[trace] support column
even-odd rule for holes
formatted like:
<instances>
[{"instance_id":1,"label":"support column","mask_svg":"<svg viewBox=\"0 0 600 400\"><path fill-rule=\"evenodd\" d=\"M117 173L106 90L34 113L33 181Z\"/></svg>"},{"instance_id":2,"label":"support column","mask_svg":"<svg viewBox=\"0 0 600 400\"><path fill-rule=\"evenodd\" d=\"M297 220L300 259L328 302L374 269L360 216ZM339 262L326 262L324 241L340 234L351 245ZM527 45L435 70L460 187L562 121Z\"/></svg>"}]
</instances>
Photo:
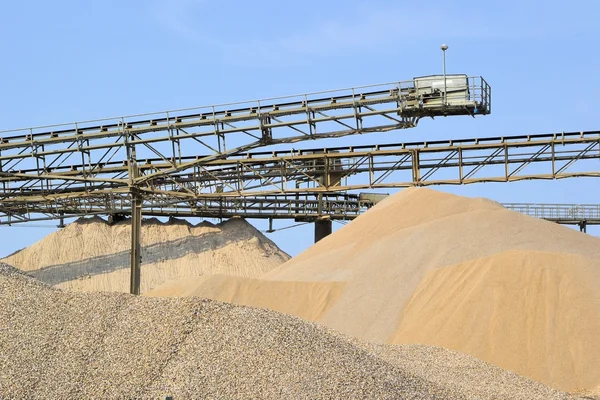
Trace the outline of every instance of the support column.
<instances>
[{"instance_id":1,"label":"support column","mask_svg":"<svg viewBox=\"0 0 600 400\"><path fill-rule=\"evenodd\" d=\"M64 228L65 227L64 220L64 214L61 210L61 212L59 212L60 217L59 220L59 225L56 227L60 228Z\"/></svg>"},{"instance_id":2,"label":"support column","mask_svg":"<svg viewBox=\"0 0 600 400\"><path fill-rule=\"evenodd\" d=\"M135 144L130 144L129 139L133 140L134 136L126 132L127 125L123 119L121 125L123 129L125 143L127 152L127 156L129 177L129 187L131 198L131 239L130 262L130 293L136 295L140 295L141 270L141 236L142 202L142 196L136 185L136 179L139 175L139 170L137 166L137 161Z\"/></svg>"},{"instance_id":3,"label":"support column","mask_svg":"<svg viewBox=\"0 0 600 400\"><path fill-rule=\"evenodd\" d=\"M141 249L140 236L142 213L142 197L137 193L132 193L131 214L131 256L130 265L131 269L130 274L130 293L136 295L140 295L140 289L141 275L140 271L141 265Z\"/></svg>"},{"instance_id":4,"label":"support column","mask_svg":"<svg viewBox=\"0 0 600 400\"><path fill-rule=\"evenodd\" d=\"M319 219L315 221L315 229L314 242L316 243L319 241L332 233L332 221L329 219Z\"/></svg>"}]
</instances>

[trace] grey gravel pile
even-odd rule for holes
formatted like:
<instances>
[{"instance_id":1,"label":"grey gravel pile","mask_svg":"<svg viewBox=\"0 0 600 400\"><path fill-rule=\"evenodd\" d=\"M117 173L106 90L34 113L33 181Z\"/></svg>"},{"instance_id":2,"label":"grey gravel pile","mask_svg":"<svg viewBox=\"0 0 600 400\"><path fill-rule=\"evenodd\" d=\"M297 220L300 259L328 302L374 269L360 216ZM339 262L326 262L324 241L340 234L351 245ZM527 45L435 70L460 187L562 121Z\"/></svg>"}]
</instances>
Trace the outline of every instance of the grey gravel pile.
<instances>
[{"instance_id":1,"label":"grey gravel pile","mask_svg":"<svg viewBox=\"0 0 600 400\"><path fill-rule=\"evenodd\" d=\"M47 287L6 267L0 268L0 398L163 398L168 395L178 398L350 398L463 399L461 395L412 375L353 345L342 336L328 329L274 312L197 299L162 299L135 297L123 294L80 294L64 292Z\"/></svg>"},{"instance_id":2,"label":"grey gravel pile","mask_svg":"<svg viewBox=\"0 0 600 400\"><path fill-rule=\"evenodd\" d=\"M195 298L147 298L111 293L78 294L53 289L4 265L0 265L0 398L163 398L168 395L176 398L325 398L448 399L537 399L561 399L563 395L528 381L519 386L507 385L511 393L500 392L496 397L477 386L477 379L494 384L494 377L475 365L460 359L453 364L452 354L432 353L425 347L397 351L357 342L324 327L271 311L255 309ZM467 365L457 374L444 370L443 365ZM427 374L428 367L431 374L440 374L439 380ZM438 357L443 357L441 362L427 362ZM462 377L470 380L468 384L458 381ZM503 382L491 387L503 387Z\"/></svg>"},{"instance_id":3,"label":"grey gravel pile","mask_svg":"<svg viewBox=\"0 0 600 400\"><path fill-rule=\"evenodd\" d=\"M358 346L366 349L395 366L406 369L428 381L447 387L451 387L471 398L475 398L479 400L523 400L571 399L575 398L564 393L501 368L490 364L466 354L439 347L420 345L386 345L358 342Z\"/></svg>"}]
</instances>

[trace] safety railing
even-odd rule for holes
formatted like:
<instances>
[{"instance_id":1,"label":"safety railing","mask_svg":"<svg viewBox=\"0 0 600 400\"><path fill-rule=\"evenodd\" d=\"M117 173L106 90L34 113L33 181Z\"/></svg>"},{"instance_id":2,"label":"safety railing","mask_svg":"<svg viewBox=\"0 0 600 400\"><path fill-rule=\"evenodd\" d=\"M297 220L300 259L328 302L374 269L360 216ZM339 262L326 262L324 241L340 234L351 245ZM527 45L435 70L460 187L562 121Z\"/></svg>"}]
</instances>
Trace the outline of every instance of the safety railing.
<instances>
[{"instance_id":1,"label":"safety railing","mask_svg":"<svg viewBox=\"0 0 600 400\"><path fill-rule=\"evenodd\" d=\"M503 204L505 208L525 214L534 217L554 221L586 221L590 222L595 221L600 221L600 205L594 204L538 204L516 203Z\"/></svg>"}]
</instances>

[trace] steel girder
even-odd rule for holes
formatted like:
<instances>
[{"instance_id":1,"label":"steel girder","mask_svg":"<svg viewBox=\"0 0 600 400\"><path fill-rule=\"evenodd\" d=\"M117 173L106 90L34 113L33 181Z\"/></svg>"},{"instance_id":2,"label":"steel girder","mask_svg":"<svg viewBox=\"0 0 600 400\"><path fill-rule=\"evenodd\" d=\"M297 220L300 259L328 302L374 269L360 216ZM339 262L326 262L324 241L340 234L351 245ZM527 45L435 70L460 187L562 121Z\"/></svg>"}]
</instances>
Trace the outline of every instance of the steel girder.
<instances>
[{"instance_id":1,"label":"steel girder","mask_svg":"<svg viewBox=\"0 0 600 400\"><path fill-rule=\"evenodd\" d=\"M142 206L145 214L151 216L185 218L189 217L218 218L223 219L237 217L263 219L292 219L296 221L310 222L325 218L332 220L353 220L387 195L379 194L375 200L371 194L334 194L316 194L261 196L234 198L203 198L191 201L185 199L159 198L152 199L144 198ZM18 207L5 209L0 215L0 225L7 225L33 221L39 221L95 215L114 215L129 216L133 207L132 197L127 193L122 196L112 196L106 195L84 199L77 197L59 202L35 203ZM526 203L503 203L505 208L537 218L544 219L562 224L579 225L600 225L600 204L548 204Z\"/></svg>"},{"instance_id":2,"label":"steel girder","mask_svg":"<svg viewBox=\"0 0 600 400\"><path fill-rule=\"evenodd\" d=\"M170 176L168 180L157 181L153 187L141 189L144 201L142 207L145 215L177 215L225 218L235 215L258 217L272 212L275 219L279 214L286 218L312 218L329 215L339 219L350 219L364 209L340 200L354 198L344 193L350 190L447 184L465 184L481 182L508 182L533 179L558 179L572 177L600 177L597 162L600 157L600 131L580 132L427 142L305 150L290 152L256 152L222 160L216 160ZM0 223L56 218L67 216L126 213L130 208L130 188L126 186L113 187L88 183L87 191L65 191L48 194L34 190L4 199L0 211ZM142 176L149 170L158 171L169 165L151 162L137 165ZM105 165L113 173L123 173L128 166L118 165ZM295 215L284 207L304 210ZM331 204L343 205L335 210L331 208Z\"/></svg>"},{"instance_id":3,"label":"steel girder","mask_svg":"<svg viewBox=\"0 0 600 400\"><path fill-rule=\"evenodd\" d=\"M152 184L137 187L144 196L161 196L174 198L197 199L207 197L238 197L311 193L327 193L366 189L488 182L508 182L533 179L557 179L582 176L595 177L600 175L597 164L591 161L600 159L600 131L565 133L442 141L344 147L291 151L254 152L192 166L153 180ZM130 190L129 184L109 182L86 182L79 186L49 191L35 188L4 193L3 203L30 203L77 197L85 198L91 195L121 194ZM150 160L135 164L141 177L171 169L170 164ZM47 184L60 188L75 171L56 171ZM98 173L118 175L127 173L129 165L106 164ZM0 186L15 179L27 179L13 176L0 178Z\"/></svg>"},{"instance_id":4,"label":"steel girder","mask_svg":"<svg viewBox=\"0 0 600 400\"><path fill-rule=\"evenodd\" d=\"M491 88L481 77L469 78L469 90L460 105L440 103L441 93L437 91L426 95L414 95L415 81L399 82L286 97L181 110L60 125L0 132L0 173L2 198L34 192L48 194L63 193L67 191L85 192L102 188L128 187L151 188L158 182L166 180L178 185L170 176L204 165L209 162L233 156L258 148L303 141L409 128L416 126L420 118L451 115L465 115L488 114L491 108ZM163 164L159 169L145 168L143 174L137 174L138 165L147 159L152 159ZM104 167L116 163L125 167L112 171ZM186 185L181 185L180 190L186 190Z\"/></svg>"},{"instance_id":5,"label":"steel girder","mask_svg":"<svg viewBox=\"0 0 600 400\"><path fill-rule=\"evenodd\" d=\"M144 215L174 217L231 218L237 216L247 218L286 219L294 219L298 221L313 221L325 216L331 219L342 220L351 220L373 205L373 200L350 194L305 194L299 195L258 196L237 198L230 197L220 198L203 198L191 200L185 198L175 199L169 196L143 196L141 205ZM0 225L8 225L23 222L70 218L91 215L130 215L133 207L133 196L129 193L115 194L105 194L91 195L86 198L81 197L63 198L53 201L25 203L19 204L15 203L2 207L0 214Z\"/></svg>"}]
</instances>

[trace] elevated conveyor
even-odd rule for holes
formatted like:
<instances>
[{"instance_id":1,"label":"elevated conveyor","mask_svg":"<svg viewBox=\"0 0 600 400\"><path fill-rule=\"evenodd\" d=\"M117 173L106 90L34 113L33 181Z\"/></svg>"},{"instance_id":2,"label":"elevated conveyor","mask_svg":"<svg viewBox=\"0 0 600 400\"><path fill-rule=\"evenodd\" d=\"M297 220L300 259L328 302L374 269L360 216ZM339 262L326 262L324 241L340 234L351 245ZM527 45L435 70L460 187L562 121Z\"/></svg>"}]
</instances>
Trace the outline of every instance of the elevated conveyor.
<instances>
[{"instance_id":1,"label":"elevated conveyor","mask_svg":"<svg viewBox=\"0 0 600 400\"><path fill-rule=\"evenodd\" d=\"M468 184L486 182L510 182L537 179L560 179L572 177L600 177L600 131L589 131L448 140L297 150L252 152L208 162L188 168L159 179L155 178L151 187L140 186L139 189L149 201L196 201L203 198L239 197L300 194L339 193L356 190L451 184ZM56 180L48 180L44 189L35 186L25 189L9 187L19 181L23 186L34 171L23 171L8 177L0 177L0 185L6 185L4 205L55 203L58 208L63 200L81 197L85 201L106 196L127 197L130 188L121 182L83 182L85 191L79 186L66 186L67 179L83 179L78 167L74 170L59 167L52 173ZM172 165L156 158L136 161L140 176L169 170ZM97 175L126 175L129 165L110 161L96 171Z\"/></svg>"},{"instance_id":2,"label":"elevated conveyor","mask_svg":"<svg viewBox=\"0 0 600 400\"><path fill-rule=\"evenodd\" d=\"M463 75L417 77L409 81L397 82L277 98L186 109L0 132L0 221L6 223L46 218L96 214L100 209L114 215L119 208L115 204L128 204L132 218L132 248L131 293L139 294L140 258L139 226L142 212L152 210L158 203L183 204L194 210L194 201L203 197L242 197L270 193L248 192L260 185L276 186L276 194L286 194L289 164L292 170L292 180L297 186L295 193L315 191L301 181L305 178L317 183L321 192L329 192L332 186L340 186L342 178L352 172L330 160L327 151L296 160L292 154L291 161L280 157L276 162L279 173L268 164L242 163L246 153L258 148L272 149L276 146L310 140L397 130L415 127L421 118L460 115L472 116L489 114L491 110L491 88L483 78ZM281 188L273 183L281 173Z\"/></svg>"},{"instance_id":3,"label":"elevated conveyor","mask_svg":"<svg viewBox=\"0 0 600 400\"><path fill-rule=\"evenodd\" d=\"M459 81L463 84L449 86L446 104L442 100L439 78L426 77L404 82L398 82L238 103L234 103L173 111L0 132L0 177L2 181L2 195L5 199L15 193L23 194L33 191L53 194L60 192L81 190L88 191L96 184L124 187L133 186L151 188L156 181L210 162L241 154L257 148L317 139L395 130L415 127L421 118L456 115L485 115L491 111L491 89L482 77L448 76L448 81ZM133 170L138 168L139 163L149 158L166 164L155 170L146 168L134 177ZM126 166L112 172L104 167L115 163ZM56 174L66 169L71 170L71 174Z\"/></svg>"}]
</instances>

